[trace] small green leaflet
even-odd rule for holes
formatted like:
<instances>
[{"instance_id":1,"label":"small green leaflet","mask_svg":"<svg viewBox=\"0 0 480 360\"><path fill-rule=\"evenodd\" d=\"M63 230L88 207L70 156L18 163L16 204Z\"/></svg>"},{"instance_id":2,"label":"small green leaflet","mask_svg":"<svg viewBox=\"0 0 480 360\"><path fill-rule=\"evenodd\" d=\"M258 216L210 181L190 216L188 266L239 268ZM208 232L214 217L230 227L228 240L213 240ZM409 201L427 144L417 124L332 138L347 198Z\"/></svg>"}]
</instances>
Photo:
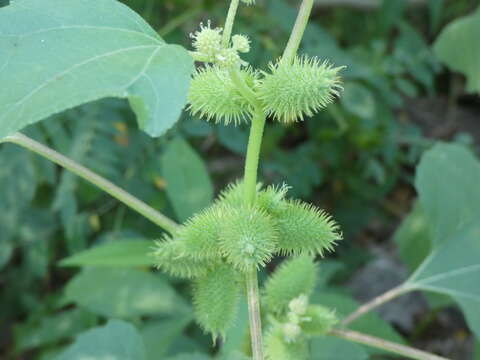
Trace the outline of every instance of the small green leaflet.
<instances>
[{"instance_id":1,"label":"small green leaflet","mask_svg":"<svg viewBox=\"0 0 480 360\"><path fill-rule=\"evenodd\" d=\"M455 20L444 29L434 44L434 52L440 59L444 63L454 70L463 73L467 78L467 87L469 91L480 93L480 73L479 69L480 59L480 41L478 40L480 35L480 6L473 14L459 19Z\"/></svg>"},{"instance_id":2,"label":"small green leaflet","mask_svg":"<svg viewBox=\"0 0 480 360\"><path fill-rule=\"evenodd\" d=\"M159 136L176 122L185 103L194 62L186 50L179 46L166 44L142 18L117 0L15 0L10 5L0 9L0 80L3 90L0 94L0 139L51 115L87 102L107 97L127 98L136 114L139 126L151 136Z\"/></svg>"},{"instance_id":3,"label":"small green leaflet","mask_svg":"<svg viewBox=\"0 0 480 360\"><path fill-rule=\"evenodd\" d=\"M53 360L85 360L89 359L120 360L146 360L143 341L138 331L130 324L126 322L118 320L111 320L104 326L94 328L78 336L75 342L64 352Z\"/></svg>"}]
</instances>

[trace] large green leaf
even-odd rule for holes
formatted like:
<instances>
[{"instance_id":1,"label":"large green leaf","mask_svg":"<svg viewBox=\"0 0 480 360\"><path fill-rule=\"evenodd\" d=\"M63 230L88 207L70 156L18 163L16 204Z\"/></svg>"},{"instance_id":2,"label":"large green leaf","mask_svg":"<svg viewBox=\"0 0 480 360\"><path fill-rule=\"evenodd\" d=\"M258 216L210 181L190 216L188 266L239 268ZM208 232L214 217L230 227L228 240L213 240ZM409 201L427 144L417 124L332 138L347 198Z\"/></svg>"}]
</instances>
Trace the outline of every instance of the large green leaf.
<instances>
[{"instance_id":1,"label":"large green leaf","mask_svg":"<svg viewBox=\"0 0 480 360\"><path fill-rule=\"evenodd\" d=\"M455 299L463 309L471 328L480 336L480 325L478 313L478 308L480 305L480 224L477 220L461 229L460 229L430 254L410 278L405 285L412 289L417 289L431 291L443 294L449 295Z\"/></svg>"},{"instance_id":2,"label":"large green leaf","mask_svg":"<svg viewBox=\"0 0 480 360\"><path fill-rule=\"evenodd\" d=\"M464 148L457 145L437 144L424 155L417 171L416 185L419 195L422 208L429 220L434 233L432 251L407 281L405 287L411 290L425 290L451 296L463 309L470 327L480 336L480 323L478 313L480 302L480 202L480 163Z\"/></svg>"},{"instance_id":3,"label":"large green leaf","mask_svg":"<svg viewBox=\"0 0 480 360\"><path fill-rule=\"evenodd\" d=\"M140 127L152 136L158 136L175 123L185 102L194 61L181 46L166 44L141 17L116 0L77 0L73 1L55 0L16 0L6 7L0 9L0 82L6 91L0 92L0 138L16 132L26 126L63 110L94 100L107 97L127 98L136 114Z\"/></svg>"},{"instance_id":4,"label":"large green leaf","mask_svg":"<svg viewBox=\"0 0 480 360\"><path fill-rule=\"evenodd\" d=\"M124 240L120 241L114 241L99 245L62 260L59 265L66 266L151 266L155 264L154 259L150 254L153 242L149 240Z\"/></svg>"},{"instance_id":5,"label":"large green leaf","mask_svg":"<svg viewBox=\"0 0 480 360\"><path fill-rule=\"evenodd\" d=\"M145 351L142 339L138 332L131 324L118 320L111 320L105 326L92 329L80 335L74 343L64 352L54 360L85 360L90 359L101 360L145 360Z\"/></svg>"},{"instance_id":6,"label":"large green leaf","mask_svg":"<svg viewBox=\"0 0 480 360\"><path fill-rule=\"evenodd\" d=\"M467 87L469 91L476 92L480 92L480 73L479 69L480 59L480 44L479 40L480 32L480 7L471 15L455 20L444 29L434 44L434 50L439 59L451 68L464 74L467 78Z\"/></svg>"},{"instance_id":7,"label":"large green leaf","mask_svg":"<svg viewBox=\"0 0 480 360\"><path fill-rule=\"evenodd\" d=\"M65 288L65 298L67 302L73 302L95 313L109 317L127 318L145 315L164 314L185 310L185 304L168 283L160 275L132 269L104 268L92 268L82 272L71 280Z\"/></svg>"},{"instance_id":8,"label":"large green leaf","mask_svg":"<svg viewBox=\"0 0 480 360\"><path fill-rule=\"evenodd\" d=\"M480 163L467 149L460 145L439 143L424 154L417 169L415 183L421 205L431 225L433 232L433 245L438 245L461 229L471 221L479 218L480 210Z\"/></svg>"},{"instance_id":9,"label":"large green leaf","mask_svg":"<svg viewBox=\"0 0 480 360\"><path fill-rule=\"evenodd\" d=\"M166 191L179 220L183 222L192 215L210 204L213 198L213 187L206 167L203 161L200 157L184 139L176 138L168 144L168 146L161 159L161 164L164 177L166 181Z\"/></svg>"}]
</instances>

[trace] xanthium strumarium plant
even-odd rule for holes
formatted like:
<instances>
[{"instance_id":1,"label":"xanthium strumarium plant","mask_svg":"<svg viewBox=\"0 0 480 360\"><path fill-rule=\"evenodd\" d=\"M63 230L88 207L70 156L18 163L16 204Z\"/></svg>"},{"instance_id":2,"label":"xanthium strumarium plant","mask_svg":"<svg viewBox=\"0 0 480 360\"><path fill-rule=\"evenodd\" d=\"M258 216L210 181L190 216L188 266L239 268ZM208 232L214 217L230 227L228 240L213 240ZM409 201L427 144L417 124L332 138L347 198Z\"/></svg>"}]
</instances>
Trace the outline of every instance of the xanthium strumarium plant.
<instances>
[{"instance_id":1,"label":"xanthium strumarium plant","mask_svg":"<svg viewBox=\"0 0 480 360\"><path fill-rule=\"evenodd\" d=\"M241 34L232 34L233 25L240 0L232 0L223 29L208 22L191 35L193 50L189 55L178 47L167 45L144 23L142 31L87 25L85 29L122 34L108 45L119 43L127 33L152 41L150 45L143 44L91 55L88 61L71 58L72 64L65 71L63 62L51 64L58 67L58 76L43 82L43 66L32 66L25 70L32 79L40 75L40 85L33 91L20 82L11 99L0 96L0 105L11 116L21 103L52 84L69 89L79 85L82 76L62 76L91 62L102 61L106 55L112 56L127 50L152 50L151 54L124 90L110 92L118 77L103 79L108 88L103 95L129 97L143 129L153 136L161 134L168 126L143 122L156 118L147 118L148 102L142 103L141 98L145 90L136 80L151 79L146 73L158 53L165 49L182 61L181 69L185 87L178 86L178 96L186 91L193 57L199 64L192 77L188 97L188 112L223 125L250 123L250 133L245 164L244 178L228 186L211 206L179 225L112 183L70 159L16 131L61 109L92 100L89 87L86 95L79 92L75 101L68 97L67 103L37 111L38 102L33 102L34 111L30 116L6 123L6 129L0 129L0 142L11 142L25 147L51 160L96 185L167 231L156 244L153 254L158 267L169 274L191 280L196 318L201 327L215 339L224 337L234 323L240 298L244 288L249 312L251 352L252 360L300 360L309 358L308 339L327 334L369 345L417 359L445 359L411 348L366 335L333 327L338 322L333 310L310 303L318 271L315 258L333 250L335 243L342 238L339 226L327 213L313 205L287 198L288 186L264 186L256 180L262 139L266 118L286 124L292 124L315 114L341 94L339 73L341 69L317 58L297 54L314 1L303 0L296 22L282 56L271 63L266 70L255 69L241 57L250 50L250 38ZM38 17L41 13L35 0L18 0L1 14L3 21L11 20L11 14L29 17L32 10ZM116 1L101 0L105 21L117 22L116 14L131 17L138 26L141 19ZM260 293L256 272L267 265L277 255L288 257L266 281ZM342 321L344 326L371 309L404 291L400 288L382 295L380 301L372 300ZM69 40L63 28L48 28L51 14L47 13L35 26L44 24L51 34L62 31L56 42ZM43 31L34 31L16 37L18 41L29 36L45 36ZM11 56L21 56L17 42L6 42L12 46ZM88 1L74 2L81 9L91 9ZM64 5L60 0L49 0L48 5L57 8ZM10 65L29 64L23 60L4 63L4 70ZM241 0L245 5L254 5L255 0ZM185 102L178 101L177 108L178 112ZM23 48L36 43L29 40ZM175 111L171 111L170 118L175 118ZM83 28L75 23L74 29ZM162 66L170 66L167 60ZM150 81L148 89L155 85Z\"/></svg>"},{"instance_id":2,"label":"xanthium strumarium plant","mask_svg":"<svg viewBox=\"0 0 480 360\"><path fill-rule=\"evenodd\" d=\"M275 255L292 256L268 281L263 292L263 312L267 314L266 341L263 349L260 318L251 318L253 357L257 359L264 358L263 350L268 359L308 359L308 336L326 334L336 322L335 313L318 305L309 305L309 296L314 287L317 270L313 257L332 250L335 242L341 239L339 227L326 212L310 204L287 198L288 186L264 187L256 182L256 177L261 139L266 118L289 124L313 115L333 101L341 91L339 73L341 69L318 59L296 54L307 18L299 18L296 36L292 38L283 56L269 65L268 72L255 69L242 59L242 54L250 51L250 41L247 36L240 34L231 35L234 14L239 1L232 1L225 28L214 27L209 22L191 35L194 59L202 63L193 75L188 98L188 110L193 114L225 125L251 122L251 131L246 163L244 180L228 186L211 206L190 219L175 231L157 242L155 253L159 268L173 275L193 279L193 295L197 322L215 338L224 336L235 320L239 297L246 284L251 316L259 316L256 270L268 264ZM254 1L243 1L251 5Z\"/></svg>"}]
</instances>

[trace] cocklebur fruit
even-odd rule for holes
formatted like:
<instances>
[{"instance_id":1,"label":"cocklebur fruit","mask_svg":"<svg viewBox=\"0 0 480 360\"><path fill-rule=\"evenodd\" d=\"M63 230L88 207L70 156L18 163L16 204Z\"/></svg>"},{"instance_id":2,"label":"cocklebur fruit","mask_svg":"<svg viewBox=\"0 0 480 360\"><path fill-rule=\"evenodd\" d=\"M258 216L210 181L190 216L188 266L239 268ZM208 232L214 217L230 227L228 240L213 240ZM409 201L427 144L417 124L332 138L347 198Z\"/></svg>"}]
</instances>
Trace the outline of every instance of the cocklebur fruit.
<instances>
[{"instance_id":1,"label":"cocklebur fruit","mask_svg":"<svg viewBox=\"0 0 480 360\"><path fill-rule=\"evenodd\" d=\"M189 107L188 108L193 115L197 115L204 117L208 120L212 120L218 123L222 122L226 125L232 122L236 124L249 119L250 115L253 110L247 100L239 93L228 72L228 70L220 68L217 66L207 66L197 70L192 79L188 96ZM253 85L256 75L250 68L240 70L240 75L247 84Z\"/></svg>"},{"instance_id":2,"label":"cocklebur fruit","mask_svg":"<svg viewBox=\"0 0 480 360\"><path fill-rule=\"evenodd\" d=\"M195 279L193 287L193 300L196 319L204 330L212 334L214 341L219 336L224 336L229 327L233 324L236 316L240 291L239 280L239 274L230 266L225 263L214 268L203 276Z\"/></svg>"},{"instance_id":3,"label":"cocklebur fruit","mask_svg":"<svg viewBox=\"0 0 480 360\"><path fill-rule=\"evenodd\" d=\"M225 206L224 211L225 215L222 220L222 227L220 231L220 247L227 261L240 271L247 272L255 268L263 267L269 262L276 250L277 234L273 222L267 213L256 208L244 206L236 207Z\"/></svg>"},{"instance_id":4,"label":"cocklebur fruit","mask_svg":"<svg viewBox=\"0 0 480 360\"><path fill-rule=\"evenodd\" d=\"M310 58L306 56L295 57L292 63L280 60L269 65L270 73L263 72L264 78L258 82L256 90L259 98L263 102L264 111L278 121L288 123L299 120L303 120L305 116L312 116L321 109L325 107L334 100L341 90L339 72L342 68L332 66L326 62L321 62L316 58Z\"/></svg>"},{"instance_id":5,"label":"cocklebur fruit","mask_svg":"<svg viewBox=\"0 0 480 360\"><path fill-rule=\"evenodd\" d=\"M264 288L263 297L264 303L268 311L275 313L285 313L287 310L291 301L296 298L303 295L308 296L313 290L316 282L318 269L316 264L311 256L305 255L301 255L284 261L268 279Z\"/></svg>"},{"instance_id":6,"label":"cocklebur fruit","mask_svg":"<svg viewBox=\"0 0 480 360\"><path fill-rule=\"evenodd\" d=\"M191 255L191 257L202 260L205 259L220 258L221 256L219 245L219 228L222 221L223 212L218 205L213 205L193 216L184 223L176 232L176 238L183 242Z\"/></svg>"},{"instance_id":7,"label":"cocklebur fruit","mask_svg":"<svg viewBox=\"0 0 480 360\"><path fill-rule=\"evenodd\" d=\"M278 245L280 253L284 255L296 254L300 254L304 253L313 255L317 254L322 255L327 251L331 251L336 242L342 238L338 225L326 212L312 205L296 200L292 201L286 201L285 208L274 217L275 223L279 233L279 241Z\"/></svg>"},{"instance_id":8,"label":"cocklebur fruit","mask_svg":"<svg viewBox=\"0 0 480 360\"><path fill-rule=\"evenodd\" d=\"M156 264L158 268L174 276L182 278L191 278L205 275L209 269L215 262L211 260L201 259L197 257L192 257L187 247L183 241L175 239L165 236L162 241L157 241L152 255L155 257Z\"/></svg>"}]
</instances>

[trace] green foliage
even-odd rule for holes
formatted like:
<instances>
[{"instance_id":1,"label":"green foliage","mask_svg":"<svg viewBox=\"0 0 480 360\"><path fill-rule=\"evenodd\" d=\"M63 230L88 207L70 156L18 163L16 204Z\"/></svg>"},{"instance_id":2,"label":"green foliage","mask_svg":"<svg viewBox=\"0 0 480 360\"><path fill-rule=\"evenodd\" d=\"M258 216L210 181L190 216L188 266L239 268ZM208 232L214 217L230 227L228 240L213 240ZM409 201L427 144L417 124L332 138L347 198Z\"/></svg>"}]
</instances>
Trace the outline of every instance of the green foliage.
<instances>
[{"instance_id":1,"label":"green foliage","mask_svg":"<svg viewBox=\"0 0 480 360\"><path fill-rule=\"evenodd\" d=\"M321 63L317 58L300 57L296 57L291 64L280 60L269 65L270 73L264 73L264 78L260 80L257 86L258 96L263 101L264 110L267 114L272 115L275 120L287 123L299 120L303 120L305 116L311 117L321 109L327 106L338 95L341 89L339 76L337 75L341 68L335 68L325 62Z\"/></svg>"},{"instance_id":2,"label":"green foliage","mask_svg":"<svg viewBox=\"0 0 480 360\"><path fill-rule=\"evenodd\" d=\"M166 192L173 205L175 211L180 221L184 221L192 215L209 205L213 197L213 187L206 167L199 155L195 152L187 142L180 138L177 138L168 143L167 147L160 160L163 175L166 182Z\"/></svg>"},{"instance_id":3,"label":"green foliage","mask_svg":"<svg viewBox=\"0 0 480 360\"><path fill-rule=\"evenodd\" d=\"M480 32L480 7L473 14L456 20L447 26L439 36L434 45L434 51L441 61L454 70L463 73L467 78L467 87L468 91L480 93L480 75L478 71L478 65L480 62L480 46L478 43L478 35ZM457 55L462 53L462 57Z\"/></svg>"},{"instance_id":4,"label":"green foliage","mask_svg":"<svg viewBox=\"0 0 480 360\"><path fill-rule=\"evenodd\" d=\"M107 358L113 360L145 360L145 351L143 342L141 337L137 330L131 324L118 320L110 320L105 326L94 328L80 335L75 342L71 345L61 354L53 359L56 360L80 360L88 358L95 359Z\"/></svg>"},{"instance_id":5,"label":"green foliage","mask_svg":"<svg viewBox=\"0 0 480 360\"><path fill-rule=\"evenodd\" d=\"M128 98L137 116L140 127L153 136L159 136L175 123L185 102L191 73L193 68L192 59L180 46L166 44L142 18L125 6L113 0L102 0L98 2L79 2L73 5L59 0L51 0L40 3L33 0L19 0L0 10L0 56L2 60L0 76L0 82L11 89L0 98L0 139L53 114L84 103L106 97L117 97ZM71 46L87 42L89 46Z\"/></svg>"},{"instance_id":6,"label":"green foliage","mask_svg":"<svg viewBox=\"0 0 480 360\"><path fill-rule=\"evenodd\" d=\"M163 277L144 271L129 269L107 268L92 268L83 271L77 275L66 285L64 303L74 303L96 314L116 318L133 318L138 316L154 314L167 314L173 311L185 311L186 305Z\"/></svg>"},{"instance_id":7,"label":"green foliage","mask_svg":"<svg viewBox=\"0 0 480 360\"><path fill-rule=\"evenodd\" d=\"M288 201L285 205L285 209L275 218L279 234L278 247L280 253L286 255L295 254L308 254L312 255L317 254L323 255L327 251L332 251L336 242L342 238L338 226L328 214L314 206L300 201Z\"/></svg>"},{"instance_id":8,"label":"green foliage","mask_svg":"<svg viewBox=\"0 0 480 360\"><path fill-rule=\"evenodd\" d=\"M212 334L214 342L218 336L224 337L227 330L232 325L237 313L239 294L239 277L237 272L228 265L221 265L214 268L205 275L200 277L195 280L193 290L193 297L196 319L204 330Z\"/></svg>"},{"instance_id":9,"label":"green foliage","mask_svg":"<svg viewBox=\"0 0 480 360\"><path fill-rule=\"evenodd\" d=\"M155 264L154 258L148 254L153 246L152 241L146 240L120 240L119 238L118 242L110 242L93 247L64 259L60 263L61 266L105 266L109 267L114 266L124 267L133 266L151 266Z\"/></svg>"},{"instance_id":10,"label":"green foliage","mask_svg":"<svg viewBox=\"0 0 480 360\"><path fill-rule=\"evenodd\" d=\"M286 310L290 301L303 294L308 295L313 291L315 284L318 269L311 256L302 255L285 261L269 278L266 282L263 299L269 311L281 313Z\"/></svg>"},{"instance_id":11,"label":"green foliage","mask_svg":"<svg viewBox=\"0 0 480 360\"><path fill-rule=\"evenodd\" d=\"M315 338L312 342L311 351L312 355L311 360L328 360L337 359L360 360L365 360L369 359L369 355L360 345L341 339L329 336Z\"/></svg>"}]
</instances>

